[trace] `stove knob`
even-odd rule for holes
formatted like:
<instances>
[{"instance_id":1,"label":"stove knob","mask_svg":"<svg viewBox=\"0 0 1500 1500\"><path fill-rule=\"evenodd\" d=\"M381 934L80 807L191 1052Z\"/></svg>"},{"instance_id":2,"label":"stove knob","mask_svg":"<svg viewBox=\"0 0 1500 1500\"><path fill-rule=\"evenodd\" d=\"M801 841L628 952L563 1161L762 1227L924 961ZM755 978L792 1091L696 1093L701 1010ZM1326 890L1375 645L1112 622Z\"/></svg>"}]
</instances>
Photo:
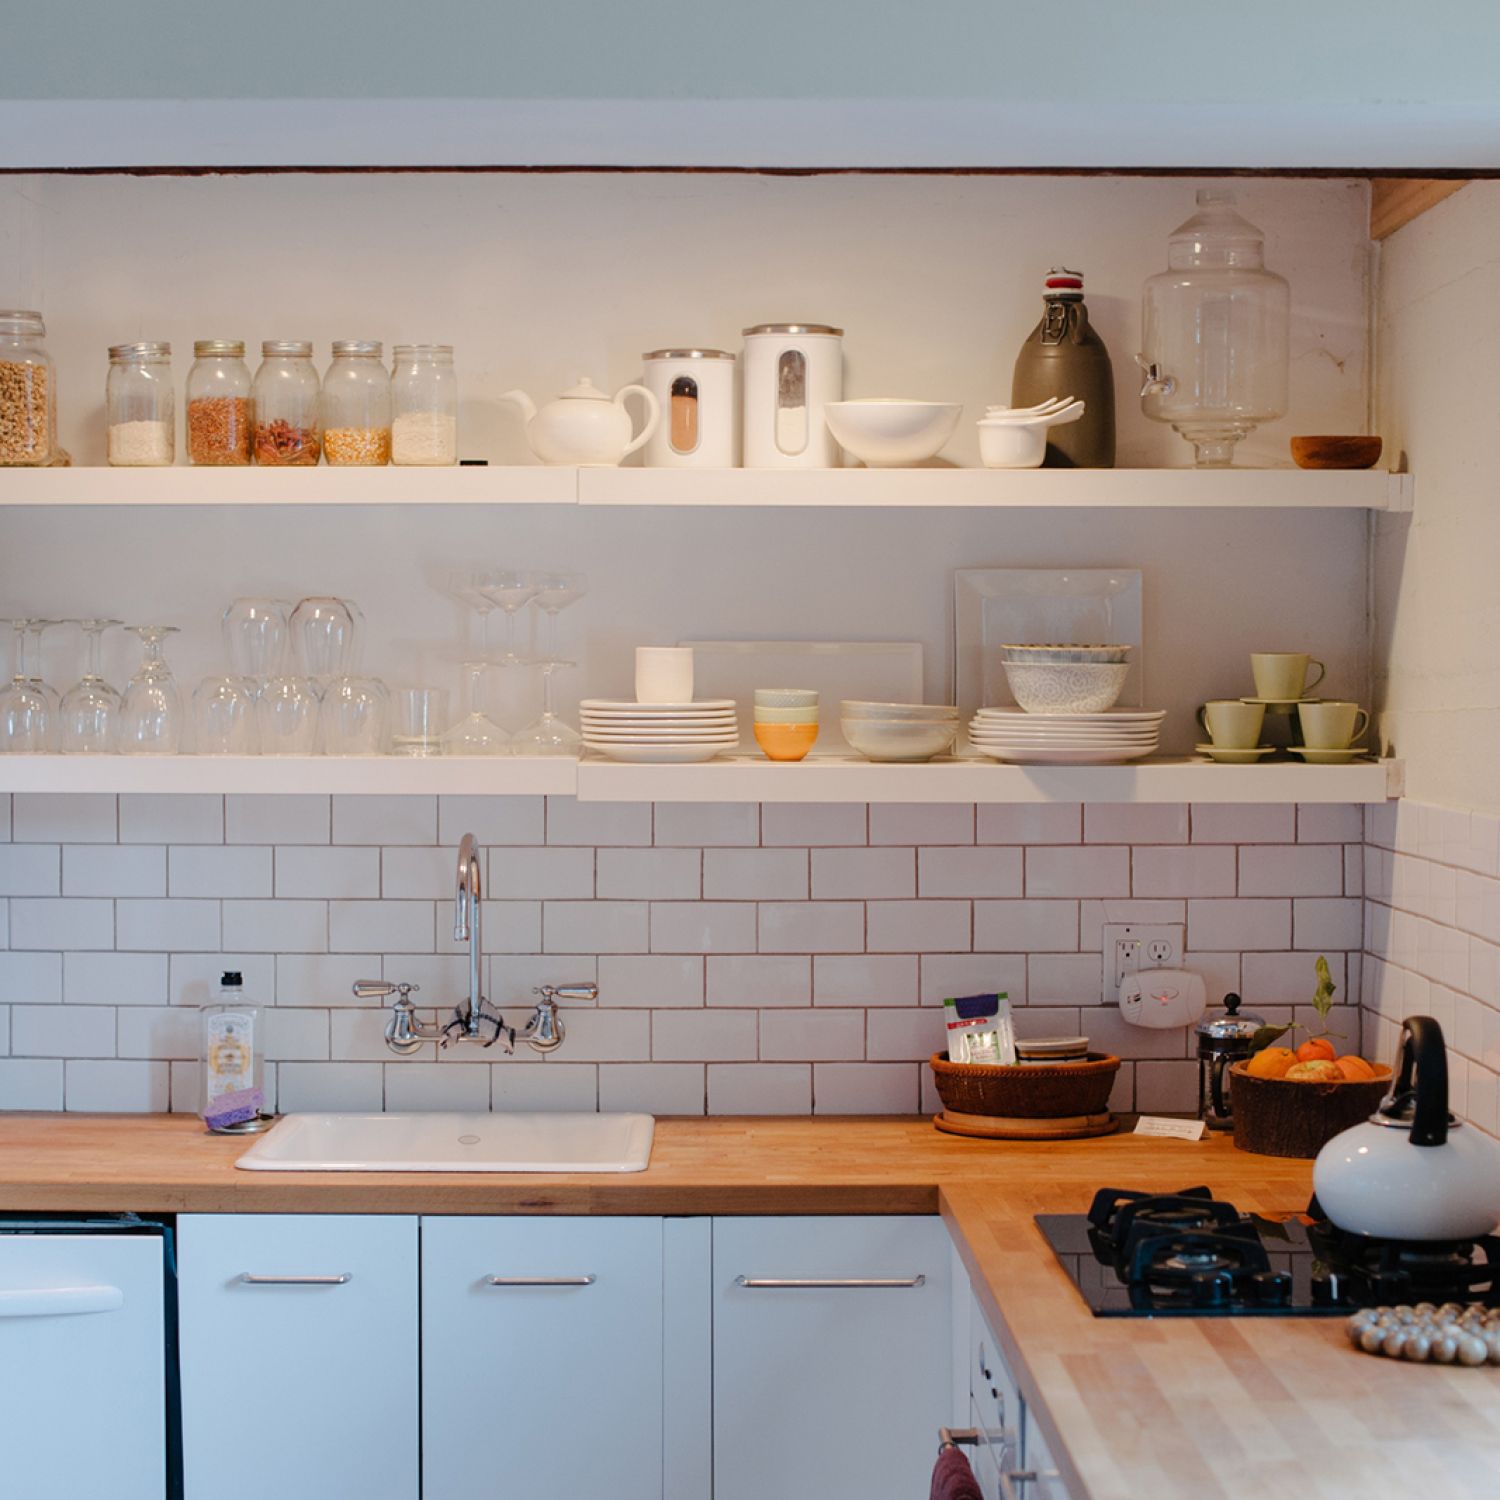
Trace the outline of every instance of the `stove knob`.
<instances>
[{"instance_id":1,"label":"stove knob","mask_svg":"<svg viewBox=\"0 0 1500 1500\"><path fill-rule=\"evenodd\" d=\"M1195 1273L1191 1278L1190 1284L1193 1290L1193 1303L1202 1306L1216 1306L1229 1302L1233 1292L1233 1278L1228 1272L1221 1269L1208 1272Z\"/></svg>"},{"instance_id":2,"label":"stove knob","mask_svg":"<svg viewBox=\"0 0 1500 1500\"><path fill-rule=\"evenodd\" d=\"M1287 1272L1257 1272L1251 1279L1255 1298L1259 1304L1270 1306L1284 1306L1289 1303L1292 1291L1292 1278Z\"/></svg>"}]
</instances>

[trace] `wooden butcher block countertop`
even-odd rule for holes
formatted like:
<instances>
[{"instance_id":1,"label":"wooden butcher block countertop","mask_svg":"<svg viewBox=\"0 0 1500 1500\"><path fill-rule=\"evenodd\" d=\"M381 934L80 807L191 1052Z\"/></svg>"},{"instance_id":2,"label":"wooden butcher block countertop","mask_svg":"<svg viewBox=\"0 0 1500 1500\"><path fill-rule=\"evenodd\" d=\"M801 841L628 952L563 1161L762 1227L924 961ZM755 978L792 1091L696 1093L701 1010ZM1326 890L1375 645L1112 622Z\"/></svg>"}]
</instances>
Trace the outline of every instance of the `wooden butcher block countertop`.
<instances>
[{"instance_id":1,"label":"wooden butcher block countertop","mask_svg":"<svg viewBox=\"0 0 1500 1500\"><path fill-rule=\"evenodd\" d=\"M1100 1185L1167 1190L1203 1183L1241 1208L1273 1215L1301 1211L1310 1195L1310 1163L1246 1155L1220 1135L1196 1143L1122 1135L1067 1143L991 1143L943 1136L916 1119L659 1119L650 1168L642 1174L544 1176L252 1173L233 1168L245 1140L207 1136L192 1117L0 1115L0 1211L110 1209L149 1212L277 1212L762 1214L942 1212L1026 1397L1036 1405L1059 1466L1078 1500L1372 1500L1399 1493L1429 1500L1496 1500L1500 1495L1500 1370L1408 1365L1357 1353L1346 1340L1340 1319L1278 1318L1095 1319L1031 1222L1034 1213L1083 1211Z\"/></svg>"}]
</instances>

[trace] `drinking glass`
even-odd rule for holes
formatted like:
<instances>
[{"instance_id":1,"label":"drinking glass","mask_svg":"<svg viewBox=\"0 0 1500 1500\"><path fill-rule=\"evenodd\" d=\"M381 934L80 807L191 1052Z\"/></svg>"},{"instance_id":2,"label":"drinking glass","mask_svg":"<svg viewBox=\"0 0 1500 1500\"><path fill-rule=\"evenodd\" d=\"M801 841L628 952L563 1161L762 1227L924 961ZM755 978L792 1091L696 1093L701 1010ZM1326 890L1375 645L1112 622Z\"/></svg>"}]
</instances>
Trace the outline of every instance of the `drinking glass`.
<instances>
[{"instance_id":1,"label":"drinking glass","mask_svg":"<svg viewBox=\"0 0 1500 1500\"><path fill-rule=\"evenodd\" d=\"M113 619L85 619L77 621L84 638L84 668L82 677L62 698L60 706L60 749L65 753L107 753L115 749L122 695L104 680L102 673L102 638L104 631L123 623Z\"/></svg>"},{"instance_id":2,"label":"drinking glass","mask_svg":"<svg viewBox=\"0 0 1500 1500\"><path fill-rule=\"evenodd\" d=\"M386 747L389 694L383 683L377 679L346 676L335 679L324 692L319 711L319 730L322 751L329 755L374 755L384 753Z\"/></svg>"},{"instance_id":3,"label":"drinking glass","mask_svg":"<svg viewBox=\"0 0 1500 1500\"><path fill-rule=\"evenodd\" d=\"M290 622L293 655L299 672L306 677L311 678L321 691L336 677L349 675L354 669L356 645L356 622L357 606L333 596L311 596L301 600L292 611Z\"/></svg>"},{"instance_id":4,"label":"drinking glass","mask_svg":"<svg viewBox=\"0 0 1500 1500\"><path fill-rule=\"evenodd\" d=\"M118 743L120 753L175 754L179 748L183 718L180 696L162 652L162 644L178 628L164 625L142 625L125 627L143 643L144 651L142 663L126 688L121 704Z\"/></svg>"},{"instance_id":5,"label":"drinking glass","mask_svg":"<svg viewBox=\"0 0 1500 1500\"><path fill-rule=\"evenodd\" d=\"M222 618L223 636L231 672L258 685L267 679L284 673L290 634L290 605L287 601L265 598L236 598L227 607Z\"/></svg>"},{"instance_id":6,"label":"drinking glass","mask_svg":"<svg viewBox=\"0 0 1500 1500\"><path fill-rule=\"evenodd\" d=\"M477 622L477 629L471 630L472 654L477 657L488 657L488 617L497 606L497 601L490 597L487 589L499 575L486 570L454 570L447 575L443 589L448 596L472 611Z\"/></svg>"},{"instance_id":7,"label":"drinking glass","mask_svg":"<svg viewBox=\"0 0 1500 1500\"><path fill-rule=\"evenodd\" d=\"M515 623L517 614L539 591L535 576L531 572L512 570L497 570L481 577L485 580L476 585L480 593L506 614L506 652L496 663L502 666L515 666L527 664L517 653L515 647Z\"/></svg>"},{"instance_id":8,"label":"drinking glass","mask_svg":"<svg viewBox=\"0 0 1500 1500\"><path fill-rule=\"evenodd\" d=\"M448 721L448 694L446 689L422 687L403 687L395 690L393 697L394 723L391 747L392 754L411 756L433 756L442 753L441 738Z\"/></svg>"},{"instance_id":9,"label":"drinking glass","mask_svg":"<svg viewBox=\"0 0 1500 1500\"><path fill-rule=\"evenodd\" d=\"M49 748L52 715L51 706L45 694L34 682L29 674L26 647L28 628L33 622L23 618L10 621L14 634L15 669L12 679L0 692L0 751L15 753L42 753Z\"/></svg>"},{"instance_id":10,"label":"drinking glass","mask_svg":"<svg viewBox=\"0 0 1500 1500\"><path fill-rule=\"evenodd\" d=\"M255 700L255 719L261 753L265 755L311 755L315 751L317 740L319 701L316 686L310 678L296 675L283 675L266 680Z\"/></svg>"},{"instance_id":11,"label":"drinking glass","mask_svg":"<svg viewBox=\"0 0 1500 1500\"><path fill-rule=\"evenodd\" d=\"M512 741L512 752L518 755L579 756L582 741L580 734L556 715L553 702L553 676L558 667L569 664L548 660L540 664L543 683L543 714L535 723L517 732Z\"/></svg>"},{"instance_id":12,"label":"drinking glass","mask_svg":"<svg viewBox=\"0 0 1500 1500\"><path fill-rule=\"evenodd\" d=\"M531 603L547 617L546 654L544 660L555 665L573 665L558 658L557 651L557 616L564 609L585 595L587 583L586 576L580 573L563 573L555 572L534 574L535 588Z\"/></svg>"},{"instance_id":13,"label":"drinking glass","mask_svg":"<svg viewBox=\"0 0 1500 1500\"><path fill-rule=\"evenodd\" d=\"M255 707L257 688L248 678L239 676L206 677L195 690L193 701L194 743L198 755L246 755L258 753L259 746Z\"/></svg>"},{"instance_id":14,"label":"drinking glass","mask_svg":"<svg viewBox=\"0 0 1500 1500\"><path fill-rule=\"evenodd\" d=\"M465 673L463 698L465 705L464 716L442 735L441 753L445 755L503 755L509 753L511 736L483 713L481 707L482 681L486 663L472 661L461 664Z\"/></svg>"}]
</instances>

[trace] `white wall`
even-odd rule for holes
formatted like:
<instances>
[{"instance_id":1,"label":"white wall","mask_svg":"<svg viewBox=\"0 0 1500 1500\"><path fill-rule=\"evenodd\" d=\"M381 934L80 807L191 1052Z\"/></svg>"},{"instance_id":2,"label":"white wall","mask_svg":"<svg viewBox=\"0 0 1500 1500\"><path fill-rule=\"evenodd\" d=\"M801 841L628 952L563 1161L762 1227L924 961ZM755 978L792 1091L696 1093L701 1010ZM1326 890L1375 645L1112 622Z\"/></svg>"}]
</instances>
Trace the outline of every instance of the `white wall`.
<instances>
[{"instance_id":1,"label":"white wall","mask_svg":"<svg viewBox=\"0 0 1500 1500\"><path fill-rule=\"evenodd\" d=\"M1410 516L1382 516L1378 520L1375 570L1377 682L1383 737L1407 763L1407 793L1414 798L1464 809L1500 810L1496 749L1500 741L1500 595L1496 586L1496 560L1500 555L1500 490L1494 460L1496 350L1500 347L1500 268L1494 249L1500 230L1500 185L1476 182L1388 238L1382 249L1377 342L1380 362L1379 425L1391 456L1402 454L1419 479L1418 506Z\"/></svg>"}]
</instances>

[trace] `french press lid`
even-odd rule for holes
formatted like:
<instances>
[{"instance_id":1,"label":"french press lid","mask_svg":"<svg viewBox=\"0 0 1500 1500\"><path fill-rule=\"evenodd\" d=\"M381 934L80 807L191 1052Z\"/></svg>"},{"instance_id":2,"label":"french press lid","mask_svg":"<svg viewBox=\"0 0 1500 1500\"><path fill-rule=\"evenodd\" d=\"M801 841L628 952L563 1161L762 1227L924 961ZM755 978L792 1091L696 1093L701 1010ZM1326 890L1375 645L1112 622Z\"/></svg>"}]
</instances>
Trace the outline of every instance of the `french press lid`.
<instances>
[{"instance_id":1,"label":"french press lid","mask_svg":"<svg viewBox=\"0 0 1500 1500\"><path fill-rule=\"evenodd\" d=\"M1239 1008L1242 1002L1239 994L1230 992L1224 997L1224 1013L1204 1016L1195 1026L1195 1033L1199 1038L1220 1041L1236 1040L1245 1041L1252 1039L1258 1029L1266 1024L1265 1019L1252 1013L1240 1013Z\"/></svg>"}]
</instances>

